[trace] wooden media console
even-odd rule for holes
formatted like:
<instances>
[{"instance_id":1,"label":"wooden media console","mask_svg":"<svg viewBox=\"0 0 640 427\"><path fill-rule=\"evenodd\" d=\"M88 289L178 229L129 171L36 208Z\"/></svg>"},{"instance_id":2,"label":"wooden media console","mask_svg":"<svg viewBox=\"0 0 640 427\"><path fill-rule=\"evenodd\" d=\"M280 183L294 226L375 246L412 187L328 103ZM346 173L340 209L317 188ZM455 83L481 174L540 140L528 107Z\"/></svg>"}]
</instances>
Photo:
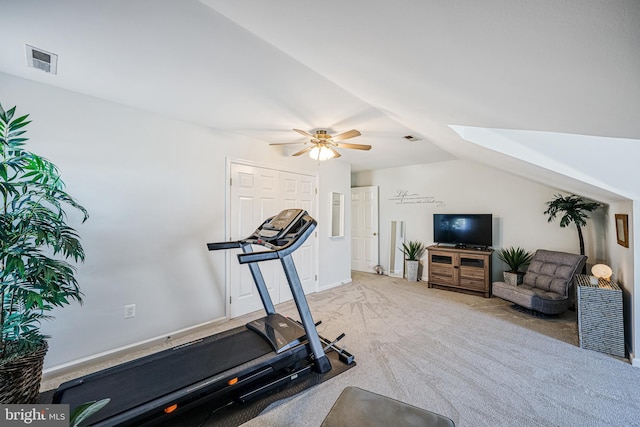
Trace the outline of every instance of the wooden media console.
<instances>
[{"instance_id":1,"label":"wooden media console","mask_svg":"<svg viewBox=\"0 0 640 427\"><path fill-rule=\"evenodd\" d=\"M428 246L428 287L457 291L487 297L491 297L491 260L492 250L472 249L462 249L451 247L434 246Z\"/></svg>"}]
</instances>

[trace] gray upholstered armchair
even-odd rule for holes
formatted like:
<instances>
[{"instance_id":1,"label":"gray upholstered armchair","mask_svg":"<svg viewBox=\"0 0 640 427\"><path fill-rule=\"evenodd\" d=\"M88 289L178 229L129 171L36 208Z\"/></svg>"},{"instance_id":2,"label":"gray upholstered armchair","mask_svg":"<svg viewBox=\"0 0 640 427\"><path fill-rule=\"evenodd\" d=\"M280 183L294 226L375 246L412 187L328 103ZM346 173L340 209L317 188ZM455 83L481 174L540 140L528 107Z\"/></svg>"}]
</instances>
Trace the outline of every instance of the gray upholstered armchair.
<instances>
[{"instance_id":1,"label":"gray upholstered armchair","mask_svg":"<svg viewBox=\"0 0 640 427\"><path fill-rule=\"evenodd\" d=\"M492 288L493 295L514 303L520 306L546 314L559 314L565 312L573 303L573 283L575 274L581 271L586 262L587 256L539 249L535 254L523 279L523 284L516 286L510 285L504 282L494 282Z\"/></svg>"}]
</instances>

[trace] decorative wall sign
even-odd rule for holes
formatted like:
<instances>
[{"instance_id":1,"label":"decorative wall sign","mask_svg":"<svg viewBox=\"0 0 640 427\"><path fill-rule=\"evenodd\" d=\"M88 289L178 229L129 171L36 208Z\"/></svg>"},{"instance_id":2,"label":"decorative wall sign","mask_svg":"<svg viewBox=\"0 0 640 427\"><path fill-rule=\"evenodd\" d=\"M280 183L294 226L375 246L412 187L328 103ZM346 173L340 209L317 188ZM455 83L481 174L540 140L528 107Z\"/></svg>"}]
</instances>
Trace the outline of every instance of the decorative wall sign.
<instances>
[{"instance_id":1,"label":"decorative wall sign","mask_svg":"<svg viewBox=\"0 0 640 427\"><path fill-rule=\"evenodd\" d=\"M617 239L617 243L627 248L629 247L628 228L628 214L615 214L615 218Z\"/></svg>"},{"instance_id":2,"label":"decorative wall sign","mask_svg":"<svg viewBox=\"0 0 640 427\"><path fill-rule=\"evenodd\" d=\"M444 207L445 203L442 201L430 196L422 196L417 193L411 193L407 190L403 189L398 189L394 196L389 199L391 201L395 201L396 204L414 204L412 205L421 204L432 204L438 207Z\"/></svg>"}]
</instances>

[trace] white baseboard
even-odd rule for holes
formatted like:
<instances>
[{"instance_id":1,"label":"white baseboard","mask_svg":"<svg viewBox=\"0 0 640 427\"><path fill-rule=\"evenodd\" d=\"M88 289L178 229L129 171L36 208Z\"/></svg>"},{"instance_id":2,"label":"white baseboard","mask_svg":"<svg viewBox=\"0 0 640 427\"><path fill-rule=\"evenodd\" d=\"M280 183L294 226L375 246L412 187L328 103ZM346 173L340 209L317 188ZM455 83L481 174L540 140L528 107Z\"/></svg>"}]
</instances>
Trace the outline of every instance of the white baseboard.
<instances>
[{"instance_id":1,"label":"white baseboard","mask_svg":"<svg viewBox=\"0 0 640 427\"><path fill-rule=\"evenodd\" d=\"M351 277L348 278L341 281L328 284L321 286L320 285L318 291L322 291L330 289L339 286L353 282Z\"/></svg>"},{"instance_id":2,"label":"white baseboard","mask_svg":"<svg viewBox=\"0 0 640 427\"><path fill-rule=\"evenodd\" d=\"M69 362L44 369L42 379L47 380L53 377L94 364L129 353L146 349L156 345L164 343L168 340L173 340L195 332L226 320L226 318L219 318L213 320L158 336L131 344L78 359Z\"/></svg>"}]
</instances>

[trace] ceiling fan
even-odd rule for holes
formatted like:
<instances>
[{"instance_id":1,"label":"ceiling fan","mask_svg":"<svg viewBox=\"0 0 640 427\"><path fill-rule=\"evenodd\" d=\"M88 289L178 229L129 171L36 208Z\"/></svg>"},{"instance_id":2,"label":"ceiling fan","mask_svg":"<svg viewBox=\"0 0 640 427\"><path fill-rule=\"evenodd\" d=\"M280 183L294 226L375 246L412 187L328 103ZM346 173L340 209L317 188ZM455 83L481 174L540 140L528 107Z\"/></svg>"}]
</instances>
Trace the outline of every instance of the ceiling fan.
<instances>
[{"instance_id":1,"label":"ceiling fan","mask_svg":"<svg viewBox=\"0 0 640 427\"><path fill-rule=\"evenodd\" d=\"M313 134L297 129L292 129L305 137L311 138L306 142L282 143L274 143L269 145L287 145L306 144L307 147L293 154L293 156L299 156L308 152L310 157L319 161L340 157L342 155L334 148L342 148L364 150L371 150L371 145L360 144L342 143L337 142L362 135L355 129L333 136L327 133L327 131L319 129Z\"/></svg>"}]
</instances>

